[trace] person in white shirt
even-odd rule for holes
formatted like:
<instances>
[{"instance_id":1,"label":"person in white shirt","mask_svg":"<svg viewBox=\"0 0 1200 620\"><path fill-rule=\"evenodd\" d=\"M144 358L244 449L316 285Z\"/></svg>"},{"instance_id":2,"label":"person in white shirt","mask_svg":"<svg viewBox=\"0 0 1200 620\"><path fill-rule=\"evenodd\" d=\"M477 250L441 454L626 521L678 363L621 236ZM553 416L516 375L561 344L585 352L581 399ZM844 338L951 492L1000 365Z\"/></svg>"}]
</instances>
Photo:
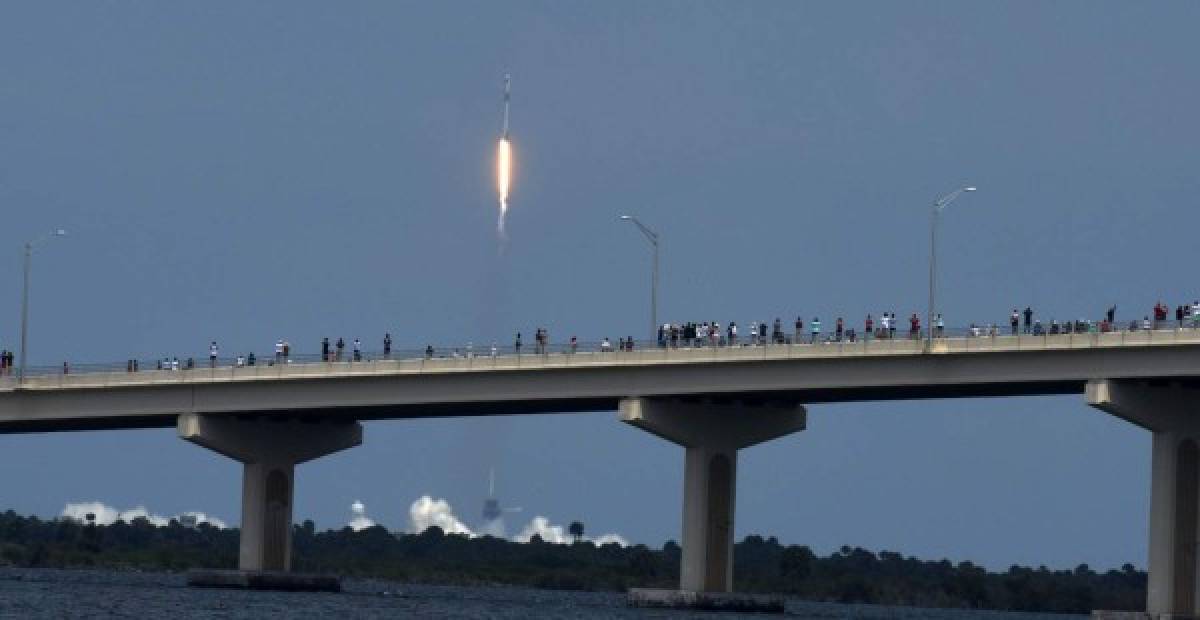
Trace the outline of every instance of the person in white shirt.
<instances>
[{"instance_id":1,"label":"person in white shirt","mask_svg":"<svg viewBox=\"0 0 1200 620\"><path fill-rule=\"evenodd\" d=\"M275 345L275 357L277 363L281 361L283 356L284 348L284 344L282 339L278 339Z\"/></svg>"},{"instance_id":2,"label":"person in white shirt","mask_svg":"<svg viewBox=\"0 0 1200 620\"><path fill-rule=\"evenodd\" d=\"M216 362L218 355L219 350L216 342L212 341L210 345L210 367L215 368Z\"/></svg>"},{"instance_id":3,"label":"person in white shirt","mask_svg":"<svg viewBox=\"0 0 1200 620\"><path fill-rule=\"evenodd\" d=\"M612 344L606 336L601 343L601 352L610 352L612 349Z\"/></svg>"}]
</instances>

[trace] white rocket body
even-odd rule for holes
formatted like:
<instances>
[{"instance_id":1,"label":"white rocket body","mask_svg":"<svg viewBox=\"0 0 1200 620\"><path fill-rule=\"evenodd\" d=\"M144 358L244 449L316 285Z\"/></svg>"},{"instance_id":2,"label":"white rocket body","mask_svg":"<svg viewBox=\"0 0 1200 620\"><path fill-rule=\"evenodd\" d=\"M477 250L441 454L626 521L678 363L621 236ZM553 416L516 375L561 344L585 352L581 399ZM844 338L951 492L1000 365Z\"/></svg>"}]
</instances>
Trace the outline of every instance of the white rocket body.
<instances>
[{"instance_id":1,"label":"white rocket body","mask_svg":"<svg viewBox=\"0 0 1200 620\"><path fill-rule=\"evenodd\" d=\"M510 74L506 74L505 78L503 100L504 108L502 130L502 139L507 140L509 137L509 113L510 101L511 79Z\"/></svg>"}]
</instances>

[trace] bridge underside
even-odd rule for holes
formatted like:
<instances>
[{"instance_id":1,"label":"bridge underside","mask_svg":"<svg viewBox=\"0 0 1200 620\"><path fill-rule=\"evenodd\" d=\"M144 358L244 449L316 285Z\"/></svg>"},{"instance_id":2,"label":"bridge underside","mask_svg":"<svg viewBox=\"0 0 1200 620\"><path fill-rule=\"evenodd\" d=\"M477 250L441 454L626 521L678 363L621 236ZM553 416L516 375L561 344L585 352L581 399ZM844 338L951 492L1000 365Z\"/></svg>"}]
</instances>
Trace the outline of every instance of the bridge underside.
<instances>
[{"instance_id":1,"label":"bridge underside","mask_svg":"<svg viewBox=\"0 0 1200 620\"><path fill-rule=\"evenodd\" d=\"M361 421L374 420L602 412L618 410L621 397L533 399L521 401L485 401L450 403L424 403L276 409L258 409L243 411L208 411L200 410L100 417L52 417L28 419L0 420L0 434L175 427L177 415L184 413L212 414L240 418L275 418L338 421ZM1025 383L989 383L932 387L890 386L848 388L765 391L746 395L719 393L666 394L657 396L697 403L726 404L739 403L745 406L767 406L776 404L801 402L810 404L933 399L1083 394L1087 381L1046 381Z\"/></svg>"}]
</instances>

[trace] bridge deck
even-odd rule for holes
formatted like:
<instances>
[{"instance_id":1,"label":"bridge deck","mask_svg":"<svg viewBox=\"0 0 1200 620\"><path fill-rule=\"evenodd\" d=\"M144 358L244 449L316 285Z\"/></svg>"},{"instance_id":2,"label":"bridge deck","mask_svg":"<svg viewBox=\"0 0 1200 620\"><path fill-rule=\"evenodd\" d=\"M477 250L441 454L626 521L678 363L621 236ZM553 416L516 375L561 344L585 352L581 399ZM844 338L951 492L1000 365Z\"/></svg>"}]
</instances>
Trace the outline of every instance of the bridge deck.
<instances>
[{"instance_id":1,"label":"bridge deck","mask_svg":"<svg viewBox=\"0 0 1200 620\"><path fill-rule=\"evenodd\" d=\"M620 399L633 396L743 401L746 405L770 401L808 403L908 399L1080 393L1091 379L1132 379L1193 385L1200 382L1200 329L1041 336L1008 336L938 339L927 354L924 341L903 339L831 344L645 349L628 352L586 352L325 363L299 363L171 371L105 372L32 376L19 388L10 378L0 390L0 432L22 432L170 426L181 413L295 417L309 419L373 419L615 410Z\"/></svg>"},{"instance_id":2,"label":"bridge deck","mask_svg":"<svg viewBox=\"0 0 1200 620\"><path fill-rule=\"evenodd\" d=\"M629 367L680 364L870 357L878 356L895 357L919 355L925 353L925 340L895 338L806 344L670 347L606 352L592 351L535 353L424 358L376 359L360 361L285 363L276 364L262 361L253 366L224 365L210 368L206 365L188 370L159 370L83 372L33 375L19 387L14 376L0 377L0 391L119 387L367 376L502 371L530 371L550 369L625 366ZM934 339L932 353L939 354L1057 351L1200 344L1200 328L1110 332L1109 333L964 337Z\"/></svg>"}]
</instances>

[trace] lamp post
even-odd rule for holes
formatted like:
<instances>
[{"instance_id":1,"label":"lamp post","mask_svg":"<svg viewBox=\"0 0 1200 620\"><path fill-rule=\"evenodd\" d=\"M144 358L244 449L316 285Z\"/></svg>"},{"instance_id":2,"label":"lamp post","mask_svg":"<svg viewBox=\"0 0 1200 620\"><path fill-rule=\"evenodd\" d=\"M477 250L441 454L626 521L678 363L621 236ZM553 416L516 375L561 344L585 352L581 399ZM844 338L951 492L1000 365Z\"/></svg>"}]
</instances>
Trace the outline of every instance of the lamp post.
<instances>
[{"instance_id":1,"label":"lamp post","mask_svg":"<svg viewBox=\"0 0 1200 620\"><path fill-rule=\"evenodd\" d=\"M934 328L933 321L935 305L936 273L936 257L937 227L940 214L947 206L965 192L976 192L976 186L964 186L938 199L932 204L930 236L931 243L930 250L929 295L927 320L926 325L926 351L932 351L932 336Z\"/></svg>"},{"instance_id":2,"label":"lamp post","mask_svg":"<svg viewBox=\"0 0 1200 620\"><path fill-rule=\"evenodd\" d=\"M20 356L18 371L18 383L23 384L25 379L27 354L28 307L32 252L35 246L52 237L62 236L66 235L66 231L62 229L57 229L25 244L24 249L24 272L21 317Z\"/></svg>"},{"instance_id":3,"label":"lamp post","mask_svg":"<svg viewBox=\"0 0 1200 620\"><path fill-rule=\"evenodd\" d=\"M631 222L636 225L652 246L653 257L651 282L650 333L650 340L655 341L658 326L657 317L657 305L659 274L659 234L646 227L636 216L628 215L621 215L619 219Z\"/></svg>"}]
</instances>

